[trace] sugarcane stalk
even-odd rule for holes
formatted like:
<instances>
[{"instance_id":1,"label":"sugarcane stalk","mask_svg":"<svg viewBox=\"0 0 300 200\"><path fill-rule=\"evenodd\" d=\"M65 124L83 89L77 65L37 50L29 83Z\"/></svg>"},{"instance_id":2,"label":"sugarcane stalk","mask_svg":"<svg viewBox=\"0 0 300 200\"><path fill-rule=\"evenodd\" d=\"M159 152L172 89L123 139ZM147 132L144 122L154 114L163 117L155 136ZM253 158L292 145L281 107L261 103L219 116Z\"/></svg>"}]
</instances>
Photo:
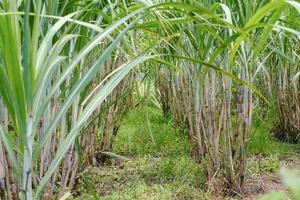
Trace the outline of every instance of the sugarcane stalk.
<instances>
[{"instance_id":1,"label":"sugarcane stalk","mask_svg":"<svg viewBox=\"0 0 300 200\"><path fill-rule=\"evenodd\" d=\"M32 171L31 173L32 167L32 157L33 137L33 117L29 116L27 120L26 140L26 144L24 148L24 160L23 175L23 179L22 188L25 194L25 199L28 200L32 200L33 196L32 191Z\"/></svg>"}]
</instances>

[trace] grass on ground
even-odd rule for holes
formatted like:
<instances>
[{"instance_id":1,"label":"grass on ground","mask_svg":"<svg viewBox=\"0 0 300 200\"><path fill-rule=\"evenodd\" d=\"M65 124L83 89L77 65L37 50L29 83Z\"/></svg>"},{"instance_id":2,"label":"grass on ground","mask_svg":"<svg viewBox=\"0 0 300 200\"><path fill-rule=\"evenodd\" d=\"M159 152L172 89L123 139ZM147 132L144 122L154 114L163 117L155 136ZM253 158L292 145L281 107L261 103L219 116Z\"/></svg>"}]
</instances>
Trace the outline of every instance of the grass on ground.
<instances>
[{"instance_id":1,"label":"grass on ground","mask_svg":"<svg viewBox=\"0 0 300 200\"><path fill-rule=\"evenodd\" d=\"M171 117L165 117L160 110L154 107L149 107L145 106L140 108L130 111L123 121L123 126L122 126L114 144L113 152L128 158L129 160L113 159L104 166L98 168L92 167L87 169L79 175L81 182L77 185L76 192L76 200L98 199L96 198L116 200L118 199L133 200L147 199L151 200L178 199L211 199L211 194L204 192L206 178L204 170L202 166L194 162L190 157L190 145L187 137L175 128ZM280 142L273 139L270 133L271 125L267 123L256 120L250 135L248 153L250 155L247 173L249 176L260 174L277 173L281 165L284 165L288 159L294 159L299 151L299 145L294 145Z\"/></svg>"}]
</instances>

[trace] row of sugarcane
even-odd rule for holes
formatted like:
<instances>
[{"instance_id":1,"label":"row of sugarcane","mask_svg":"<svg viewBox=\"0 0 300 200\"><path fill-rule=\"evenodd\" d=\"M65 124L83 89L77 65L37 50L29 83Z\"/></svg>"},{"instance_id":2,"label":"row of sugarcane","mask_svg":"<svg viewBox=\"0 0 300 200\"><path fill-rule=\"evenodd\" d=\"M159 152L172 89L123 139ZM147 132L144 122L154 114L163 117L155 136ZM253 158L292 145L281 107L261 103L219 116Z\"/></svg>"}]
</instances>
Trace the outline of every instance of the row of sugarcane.
<instances>
[{"instance_id":1,"label":"row of sugarcane","mask_svg":"<svg viewBox=\"0 0 300 200\"><path fill-rule=\"evenodd\" d=\"M207 1L199 3L194 2L194 6L209 5L210 9L225 17L226 22L236 26L232 28L223 28L217 20L201 17L198 22L193 21L184 27L175 27L172 31L179 29L181 36L169 44L168 50L164 49L163 53L176 52L180 57L165 57L168 61L167 68L163 65L159 68L156 83L159 96L164 113L172 113L177 126L181 127L183 131L187 133L193 147L192 154L196 161L203 163L206 167L208 178L208 188L218 192L236 195L242 195L242 187L246 177L247 155L247 145L252 124L252 114L257 101L262 102L259 106L266 106L265 100L275 111L274 134L292 141L299 141L299 119L300 115L299 108L299 70L299 2L289 2L294 8L288 7L274 8L283 1L232 1L228 0L218 4L213 1ZM237 35L235 27L241 28L248 36ZM177 13L180 17L192 17L196 19L197 15L188 16ZM164 18L168 18L168 14L162 15Z\"/></svg>"},{"instance_id":2,"label":"row of sugarcane","mask_svg":"<svg viewBox=\"0 0 300 200\"><path fill-rule=\"evenodd\" d=\"M77 173L84 170L88 166L101 166L107 157L105 153L111 150L113 142L117 134L121 121L123 117L131 106L133 102L131 97L133 76L131 75L124 79L120 85L114 89L110 95L106 99L94 112L84 128L81 135L76 138L76 142L73 143L66 154L60 166L56 169L46 187L42 199L53 199L53 195L58 199L62 197L66 192L73 188L77 177ZM41 150L39 164L34 167L35 176L33 178L33 184L35 187L47 171L56 154L58 147L62 144L65 139L67 134L76 121L76 116L79 112L78 109L82 108L79 101L72 106L70 116L64 116L54 131L55 132L45 143ZM6 152L3 144L0 145L1 194L2 199L19 199L20 185L18 181L15 177L13 167L10 159ZM60 98L57 94L57 98L53 99L53 105L49 106L44 114L43 119L39 125L38 134L42 134L50 120L56 115L57 111L61 105ZM0 109L0 118L3 129L13 135L13 129L6 110L1 100ZM120 66L124 61L117 57L116 60L107 62L104 67L101 74L104 76L112 71L112 65ZM90 85L86 90L93 90L97 82ZM103 80L103 77L99 76L99 81ZM19 152L15 151L17 157Z\"/></svg>"},{"instance_id":3,"label":"row of sugarcane","mask_svg":"<svg viewBox=\"0 0 300 200\"><path fill-rule=\"evenodd\" d=\"M130 70L147 59L148 51L135 50L135 45L131 38L133 33L131 29L143 15L143 10L137 10L129 14L123 10L127 5L121 2L73 1L30 1L5 0L0 2L0 97L0 151L1 199L60 199L75 186L78 173L90 165L98 166L104 162L120 127L120 121L132 105L133 74Z\"/></svg>"}]
</instances>

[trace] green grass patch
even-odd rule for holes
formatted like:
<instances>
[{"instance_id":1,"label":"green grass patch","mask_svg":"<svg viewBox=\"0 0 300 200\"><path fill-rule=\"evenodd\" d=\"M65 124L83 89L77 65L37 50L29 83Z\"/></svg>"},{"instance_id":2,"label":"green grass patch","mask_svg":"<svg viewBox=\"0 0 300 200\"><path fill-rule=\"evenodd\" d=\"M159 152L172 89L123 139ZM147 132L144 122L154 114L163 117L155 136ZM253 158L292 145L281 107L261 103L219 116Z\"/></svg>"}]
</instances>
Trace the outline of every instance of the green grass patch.
<instances>
[{"instance_id":1,"label":"green grass patch","mask_svg":"<svg viewBox=\"0 0 300 200\"><path fill-rule=\"evenodd\" d=\"M171 117L165 117L161 111L157 108L144 106L145 107L140 107L134 110L130 111L124 120L113 147L113 150L115 153L127 156L132 156L153 155L157 157L161 156L178 155L189 155L191 147L189 142L187 136L174 128L174 125Z\"/></svg>"},{"instance_id":2,"label":"green grass patch","mask_svg":"<svg viewBox=\"0 0 300 200\"><path fill-rule=\"evenodd\" d=\"M272 129L272 124L265 121L261 121L263 122L255 122L253 125L252 130L250 134L248 146L248 153L251 155L261 155L265 156L276 155L282 155L299 153L300 151L300 145L298 144L292 144L276 140L272 135L271 131Z\"/></svg>"},{"instance_id":3,"label":"green grass patch","mask_svg":"<svg viewBox=\"0 0 300 200\"><path fill-rule=\"evenodd\" d=\"M208 193L203 193L206 180L206 176L202 166L194 162L190 156L191 147L186 135L175 128L171 117L165 117L158 108L149 106L143 106L129 112L125 118L119 132L113 147L113 153L127 157L130 160L120 160L114 157L101 168L91 168L82 173L86 176L85 180L89 179L88 184L78 184L75 190L79 193L74 195L76 200L86 199L94 199L93 194L98 193L100 199L109 199L113 200L122 199L130 200L139 199L161 200L168 199L208 199Z\"/></svg>"},{"instance_id":4,"label":"green grass patch","mask_svg":"<svg viewBox=\"0 0 300 200\"><path fill-rule=\"evenodd\" d=\"M90 184L86 185L82 180L77 186L76 190L78 194L75 200L88 199L92 199L94 198L93 194L97 193L101 199L146 199L165 199L204 199L205 195L203 188L205 181L205 175L203 170L201 167L188 157L167 157L155 158L149 156L137 157L128 161L124 161L120 163L120 161L113 162L101 168L91 168L86 170L83 173Z\"/></svg>"},{"instance_id":5,"label":"green grass patch","mask_svg":"<svg viewBox=\"0 0 300 200\"><path fill-rule=\"evenodd\" d=\"M176 200L189 199L209 199L208 194L203 193L202 191L196 188L192 187L188 185L163 184L157 184L149 185L144 182L140 182L120 193L118 192L113 193L111 196L103 198L109 200L123 199L130 200L139 200L143 199L152 200L167 200L172 199Z\"/></svg>"},{"instance_id":6,"label":"green grass patch","mask_svg":"<svg viewBox=\"0 0 300 200\"><path fill-rule=\"evenodd\" d=\"M196 186L202 188L204 187L206 181L206 177L204 169L202 166L196 163L189 157L183 157L177 158L168 158L164 160L161 164L159 168L159 171L161 178L166 180L178 182L183 184L187 184Z\"/></svg>"}]
</instances>

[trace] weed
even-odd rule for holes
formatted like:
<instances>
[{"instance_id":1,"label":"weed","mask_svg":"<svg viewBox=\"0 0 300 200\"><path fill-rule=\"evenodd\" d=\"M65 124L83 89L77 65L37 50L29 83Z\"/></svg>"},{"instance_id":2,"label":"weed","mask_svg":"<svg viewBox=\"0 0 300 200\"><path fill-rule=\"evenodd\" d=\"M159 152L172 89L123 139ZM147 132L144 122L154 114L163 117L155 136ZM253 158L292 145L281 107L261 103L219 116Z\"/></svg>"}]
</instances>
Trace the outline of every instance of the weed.
<instances>
[{"instance_id":1,"label":"weed","mask_svg":"<svg viewBox=\"0 0 300 200\"><path fill-rule=\"evenodd\" d=\"M162 112L159 109L150 107L143 107L132 111L127 115L125 119L122 127L116 140L113 151L119 154L130 156L140 156L150 154L156 157L171 155L189 155L191 147L187 137L178 130L174 128L172 119L164 116ZM148 113L148 117L147 118L146 113Z\"/></svg>"}]
</instances>

